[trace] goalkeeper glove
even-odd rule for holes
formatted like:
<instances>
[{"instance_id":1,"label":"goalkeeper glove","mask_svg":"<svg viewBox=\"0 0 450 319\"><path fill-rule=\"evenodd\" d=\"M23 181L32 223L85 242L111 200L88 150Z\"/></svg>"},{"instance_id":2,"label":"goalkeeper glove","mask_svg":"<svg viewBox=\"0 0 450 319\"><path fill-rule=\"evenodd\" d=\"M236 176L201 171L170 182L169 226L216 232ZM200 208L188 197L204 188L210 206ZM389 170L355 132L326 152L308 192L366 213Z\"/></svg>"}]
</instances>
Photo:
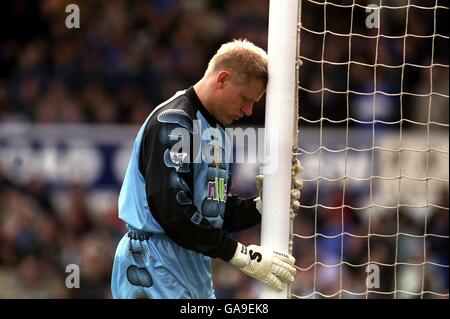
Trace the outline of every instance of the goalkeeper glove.
<instances>
[{"instance_id":1,"label":"goalkeeper glove","mask_svg":"<svg viewBox=\"0 0 450 319\"><path fill-rule=\"evenodd\" d=\"M255 201L257 210L262 214L262 197L263 185L263 181L264 175L257 175L256 178L256 185L259 196L253 200Z\"/></svg>"},{"instance_id":2,"label":"goalkeeper glove","mask_svg":"<svg viewBox=\"0 0 450 319\"><path fill-rule=\"evenodd\" d=\"M238 242L238 245L235 253L230 263L240 268L244 273L257 279L269 285L273 288L278 290L282 290L282 282L292 282L297 269L294 267L295 259L292 255L275 251L268 251L259 246L255 245L246 246Z\"/></svg>"},{"instance_id":3,"label":"goalkeeper glove","mask_svg":"<svg viewBox=\"0 0 450 319\"><path fill-rule=\"evenodd\" d=\"M298 159L294 159L291 172L292 174L292 179L291 202L291 208L295 213L300 207L299 199L301 194L300 190L303 188L303 182L299 176L303 169ZM256 185L259 196L253 200L256 202L256 207L261 214L263 210L262 207L262 200L263 182L264 176L259 174L256 178Z\"/></svg>"}]
</instances>

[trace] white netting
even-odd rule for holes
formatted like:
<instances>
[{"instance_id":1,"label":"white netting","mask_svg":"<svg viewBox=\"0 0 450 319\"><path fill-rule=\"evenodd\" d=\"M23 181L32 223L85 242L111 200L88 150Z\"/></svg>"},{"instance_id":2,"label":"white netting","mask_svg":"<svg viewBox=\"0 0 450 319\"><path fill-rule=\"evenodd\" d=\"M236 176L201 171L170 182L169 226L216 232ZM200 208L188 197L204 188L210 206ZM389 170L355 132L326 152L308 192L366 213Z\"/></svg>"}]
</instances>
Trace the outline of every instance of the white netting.
<instances>
[{"instance_id":1,"label":"white netting","mask_svg":"<svg viewBox=\"0 0 450 319\"><path fill-rule=\"evenodd\" d=\"M299 57L304 64L299 69L299 127L298 150L293 154L299 157L305 169L302 175L305 187L302 191L300 212L293 220L293 252L297 259L298 273L291 287L291 297L296 298L449 298L448 228L449 152L448 126L449 90L448 1L387 1L383 0L357 1L323 1L301 0L299 18Z\"/></svg>"}]
</instances>

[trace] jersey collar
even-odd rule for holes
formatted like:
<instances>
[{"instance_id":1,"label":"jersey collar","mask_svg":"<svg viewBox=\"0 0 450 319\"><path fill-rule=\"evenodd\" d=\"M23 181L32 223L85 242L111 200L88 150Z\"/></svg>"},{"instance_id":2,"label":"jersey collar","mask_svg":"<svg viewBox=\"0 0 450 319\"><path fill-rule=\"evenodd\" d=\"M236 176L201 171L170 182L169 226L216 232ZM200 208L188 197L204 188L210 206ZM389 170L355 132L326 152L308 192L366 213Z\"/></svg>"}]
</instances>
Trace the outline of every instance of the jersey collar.
<instances>
[{"instance_id":1,"label":"jersey collar","mask_svg":"<svg viewBox=\"0 0 450 319\"><path fill-rule=\"evenodd\" d=\"M208 111L204 106L200 100L193 87L194 86L192 86L187 89L185 94L189 99L196 110L200 111L203 116L211 127L220 126L224 130L224 126L215 119Z\"/></svg>"}]
</instances>

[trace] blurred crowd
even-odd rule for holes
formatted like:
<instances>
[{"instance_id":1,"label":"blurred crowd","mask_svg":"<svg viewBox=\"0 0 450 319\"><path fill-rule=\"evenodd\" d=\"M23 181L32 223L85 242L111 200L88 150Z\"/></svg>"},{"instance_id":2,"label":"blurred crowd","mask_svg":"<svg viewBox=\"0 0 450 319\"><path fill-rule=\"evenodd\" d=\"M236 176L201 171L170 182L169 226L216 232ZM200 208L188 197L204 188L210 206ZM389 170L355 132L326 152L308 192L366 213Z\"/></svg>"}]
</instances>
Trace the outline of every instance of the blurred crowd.
<instances>
[{"instance_id":1,"label":"blurred crowd","mask_svg":"<svg viewBox=\"0 0 450 319\"><path fill-rule=\"evenodd\" d=\"M39 179L32 179L25 185L20 185L9 179L0 169L0 298L110 298L109 283L115 244L124 232L124 226L118 221L116 211L99 216L92 213L86 201L87 197L84 188L78 185L68 185L66 192L68 200L64 208L57 208L52 201L50 193ZM66 279L72 272L67 266L72 264L80 266L80 289L66 289Z\"/></svg>"},{"instance_id":2,"label":"blurred crowd","mask_svg":"<svg viewBox=\"0 0 450 319\"><path fill-rule=\"evenodd\" d=\"M231 39L245 37L262 47L267 47L268 2L256 0L243 1L166 0L132 1L89 1L19 0L0 2L0 20L2 25L0 37L0 123L74 124L124 124L139 125L158 104L173 95L175 91L189 87L201 78L211 56L222 43ZM24 184L0 172L0 298L110 298L110 276L115 247L125 231L124 225L117 219L117 209L100 215L94 213L87 200L89 190L78 184L68 185L64 188L65 205L57 206L47 184L37 177ZM67 29L65 7L71 3L79 4L80 11L80 29ZM65 283L67 275L66 267L71 264L79 265L81 277L80 289L67 289ZM251 121L263 121L262 110Z\"/></svg>"},{"instance_id":3,"label":"blurred crowd","mask_svg":"<svg viewBox=\"0 0 450 319\"><path fill-rule=\"evenodd\" d=\"M343 1L338 5L321 5L307 1L303 1L300 55L304 64L300 69L300 115L309 121L324 118L323 125L333 125L333 121L340 121L337 126L343 126L350 117L349 126L361 126L360 121L368 122L367 128L371 129L373 120L386 122L389 124L379 123L375 126L389 129L400 125L394 122L401 121L404 128L417 128L417 123L437 122L448 125L448 106L449 82L448 61L449 47L448 38L449 30L447 22L449 1L441 1L435 3L442 9L434 9L435 2L420 0L409 1L401 0L390 0L382 1L383 6L389 6L394 9L384 9L380 11L366 10L365 5L377 5L378 1L368 1L358 1L359 6L351 7L352 1ZM379 28L369 26L371 22L379 22ZM407 5L421 6L421 9L413 8L407 10ZM301 125L310 125L310 122L301 120Z\"/></svg>"},{"instance_id":4,"label":"blurred crowd","mask_svg":"<svg viewBox=\"0 0 450 319\"><path fill-rule=\"evenodd\" d=\"M0 13L2 22L5 26L0 48L0 121L10 121L114 123L128 123L139 124L156 105L173 95L175 91L189 87L201 78L211 56L224 41L245 36L264 48L267 44L268 2L255 0L239 1L172 0L130 1L32 1L20 0L2 3ZM64 25L67 14L65 8L68 3L78 3L80 10L80 29L69 29Z\"/></svg>"},{"instance_id":5,"label":"blurred crowd","mask_svg":"<svg viewBox=\"0 0 450 319\"><path fill-rule=\"evenodd\" d=\"M410 208L388 209L371 208L360 210L349 208L358 207L357 202L361 195L349 188L343 194L342 187L333 186L329 188L318 198L318 202L323 205L337 208L303 208L295 220L294 231L297 235L294 239L294 250L300 269L295 282L292 286L292 293L300 297L365 298L446 298L429 292L448 296L449 286L448 221L448 188L440 193L438 205L447 209L429 207L421 211L420 218L411 213ZM316 187L311 183L302 191L303 205L314 206L316 198ZM378 278L372 282L373 286L366 286L366 279L375 274L379 274ZM349 206L340 208L341 204Z\"/></svg>"},{"instance_id":6,"label":"blurred crowd","mask_svg":"<svg viewBox=\"0 0 450 319\"><path fill-rule=\"evenodd\" d=\"M0 123L75 123L140 125L152 110L176 91L190 86L200 79L210 58L220 44L231 39L244 37L267 49L268 0L191 0L103 1L16 0L0 2L0 20L2 24L0 38ZM110 277L114 250L125 230L114 209L99 215L94 213L87 201L87 189L77 184L66 185L64 190L67 200L64 206L56 205L47 185L37 177L22 184L3 173L0 160L0 298L110 298ZM417 222L402 210L371 221L368 212L359 213L347 210L304 209L295 220L294 231L301 236L294 240L294 252L300 268L291 292L306 297L315 290L330 296L340 289L364 293L365 266L324 267L316 262L332 265L344 261L358 266L369 260L381 263L418 263L418 266L381 266L380 291L432 291L448 294L448 267L423 264L424 260L448 266L448 187L439 204L447 209L430 209L426 219ZM347 61L350 52L352 60L372 65L376 63L428 65L432 63L448 64L448 39L408 37L403 59L403 40L352 38L351 49L349 39L331 35L318 36L303 29L302 34L301 55L305 57L299 85L309 90L318 90L324 86L337 91L350 90L365 93L377 90L389 93L412 92L402 97L376 94L377 102L373 105L373 96L300 91L300 115L309 120L318 120L321 116L339 121L349 116L361 121L373 120L397 121L401 118L424 123L432 121L448 125L448 98L437 95L426 97L413 95L435 92L448 96L448 67L423 68L419 67L391 68L374 67L321 65L307 60L323 58L336 63ZM257 298L257 282L226 263L214 259L214 280L217 298ZM302 205L313 205L317 202L337 206L342 205L342 188L330 188L326 195L316 198L316 187L306 185L302 195ZM303 27L317 31L323 30L323 5L304 4ZM349 33L350 10L339 12L334 6L328 6L328 29L344 33ZM405 34L404 15L383 17L384 34ZM81 15L81 29L67 29L65 6L70 3L78 3ZM428 35L433 32L433 24L424 23L431 17L421 17L411 9L412 20L425 22L409 25L409 34ZM80 265L80 289L66 289L67 268L71 264ZM235 235L245 244L259 243L259 227ZM448 10L439 10L437 31L448 36ZM262 125L264 118L263 101L255 110L255 116L241 123ZM395 234L399 232L419 236L369 237L368 233ZM345 203L357 202L361 194L348 192ZM237 190L250 196L256 191L252 184ZM353 31L373 35L376 30L365 30L355 22ZM355 20L364 24L364 15L355 13ZM344 231L366 237L339 236ZM343 292L342 297L351 298L356 296ZM394 295L374 295L369 297L391 297ZM406 121L404 127L415 127ZM428 236L423 234L436 234L444 237ZM333 237L314 236L318 233ZM313 126L305 120L302 125ZM432 55L432 42L436 49Z\"/></svg>"}]
</instances>

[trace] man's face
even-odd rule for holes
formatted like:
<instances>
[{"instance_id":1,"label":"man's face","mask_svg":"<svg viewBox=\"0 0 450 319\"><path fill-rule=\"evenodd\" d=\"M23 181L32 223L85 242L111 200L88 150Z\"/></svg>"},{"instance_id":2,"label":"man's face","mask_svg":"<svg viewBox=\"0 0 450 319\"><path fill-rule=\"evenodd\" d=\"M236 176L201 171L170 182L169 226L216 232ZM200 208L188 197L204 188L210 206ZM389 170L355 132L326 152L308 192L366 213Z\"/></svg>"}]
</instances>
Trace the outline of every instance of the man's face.
<instances>
[{"instance_id":1,"label":"man's face","mask_svg":"<svg viewBox=\"0 0 450 319\"><path fill-rule=\"evenodd\" d=\"M224 125L228 125L244 116L251 116L253 111L254 104L261 99L265 91L265 87L261 80L251 80L250 82L241 84L234 83L233 81L228 81L224 87L218 92L218 104L214 115L216 119Z\"/></svg>"}]
</instances>

